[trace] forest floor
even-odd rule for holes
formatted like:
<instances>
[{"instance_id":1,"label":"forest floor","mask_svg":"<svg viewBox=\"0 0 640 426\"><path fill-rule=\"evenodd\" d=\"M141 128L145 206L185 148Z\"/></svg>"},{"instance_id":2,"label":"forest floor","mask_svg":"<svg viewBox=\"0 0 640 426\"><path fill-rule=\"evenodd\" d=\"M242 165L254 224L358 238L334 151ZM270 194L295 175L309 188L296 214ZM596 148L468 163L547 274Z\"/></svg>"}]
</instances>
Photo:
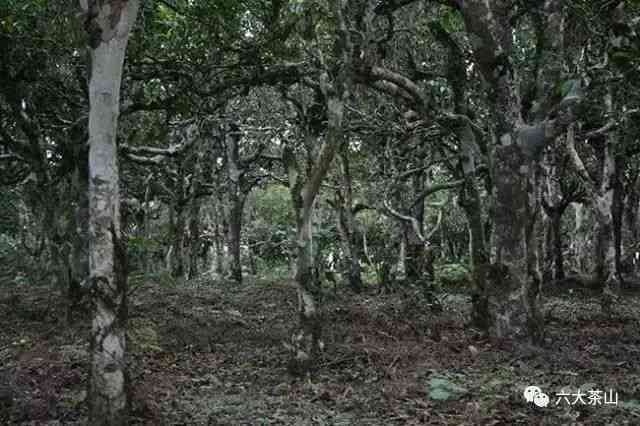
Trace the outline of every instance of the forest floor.
<instances>
[{"instance_id":1,"label":"forest floor","mask_svg":"<svg viewBox=\"0 0 640 426\"><path fill-rule=\"evenodd\" d=\"M470 308L468 297L463 294L440 294L445 312L431 315L415 292L407 291L390 295L328 293L324 305L326 324L322 360L313 375L296 379L287 372L288 351L283 345L289 338L297 304L294 287L285 281L250 280L244 285L201 281L168 286L150 282L136 289L130 298L130 358L134 424L147 425L534 425L640 425L640 297L627 297L618 305L615 319L602 315L597 299L557 296L546 299L547 336L544 348L486 339L464 325ZM49 425L85 425L89 320L78 320L74 326L66 326L62 299L48 288L29 287L0 294L0 424ZM534 384L549 396L549 405L541 408L525 400L523 391ZM590 404L588 391L605 391L609 404ZM574 400L579 391L584 395L584 403Z\"/></svg>"}]
</instances>

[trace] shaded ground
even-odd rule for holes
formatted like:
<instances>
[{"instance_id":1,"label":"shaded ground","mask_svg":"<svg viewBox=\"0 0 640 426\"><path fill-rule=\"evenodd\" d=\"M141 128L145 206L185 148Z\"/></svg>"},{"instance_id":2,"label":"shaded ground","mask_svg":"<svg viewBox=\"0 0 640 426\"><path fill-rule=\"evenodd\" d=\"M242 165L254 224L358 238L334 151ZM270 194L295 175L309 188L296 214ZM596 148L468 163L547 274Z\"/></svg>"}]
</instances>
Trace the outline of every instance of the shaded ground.
<instances>
[{"instance_id":1,"label":"shaded ground","mask_svg":"<svg viewBox=\"0 0 640 426\"><path fill-rule=\"evenodd\" d=\"M548 336L544 349L488 340L463 326L469 306L465 295L441 295L446 311L436 316L426 313L420 298L412 292L387 296L338 294L328 296L325 302L327 323L324 355L317 373L307 378L291 378L286 369L287 352L284 347L294 315L295 292L291 284L259 281L238 287L231 284L207 281L168 287L150 283L133 293L131 303L131 372L135 425L372 425L415 424L442 425L640 425L640 299L631 297L618 306L619 317L611 320L602 315L595 299L553 297L547 300ZM70 328L64 324L60 299L46 288L31 288L0 294L0 424L73 425L86 422L87 321ZM599 405L556 403L558 392L575 395L580 387L586 396L588 390L612 390L618 394L618 404ZM525 401L521 393L528 385L536 385L549 395L550 405L543 409Z\"/></svg>"}]
</instances>

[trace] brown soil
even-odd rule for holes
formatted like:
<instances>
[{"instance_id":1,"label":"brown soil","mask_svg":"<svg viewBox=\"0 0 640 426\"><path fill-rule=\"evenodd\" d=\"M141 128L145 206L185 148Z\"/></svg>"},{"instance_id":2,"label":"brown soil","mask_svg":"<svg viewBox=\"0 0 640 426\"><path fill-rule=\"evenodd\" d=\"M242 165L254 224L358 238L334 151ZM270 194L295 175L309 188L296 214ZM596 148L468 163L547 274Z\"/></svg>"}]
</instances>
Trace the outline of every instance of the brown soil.
<instances>
[{"instance_id":1,"label":"brown soil","mask_svg":"<svg viewBox=\"0 0 640 426\"><path fill-rule=\"evenodd\" d=\"M220 282L197 282L167 287L150 282L132 295L129 341L134 424L147 425L597 425L640 425L640 298L625 296L614 319L601 314L597 300L553 297L546 300L547 334L545 348L487 339L464 325L470 307L465 295L440 295L445 308L442 314L430 314L413 292L381 296L371 293L355 296L345 291L327 295L323 308L326 320L324 353L317 369L310 377L292 377L286 369L288 354L285 346L295 315L295 290L290 284L257 280L241 286ZM0 424L51 425L77 425L86 423L87 340L90 321L85 318L70 327L64 321L63 302L47 288L15 289L0 301ZM576 392L578 388L617 391L618 405L555 404L559 391ZM542 409L525 401L522 392L528 385L537 385L550 396L550 405Z\"/></svg>"}]
</instances>

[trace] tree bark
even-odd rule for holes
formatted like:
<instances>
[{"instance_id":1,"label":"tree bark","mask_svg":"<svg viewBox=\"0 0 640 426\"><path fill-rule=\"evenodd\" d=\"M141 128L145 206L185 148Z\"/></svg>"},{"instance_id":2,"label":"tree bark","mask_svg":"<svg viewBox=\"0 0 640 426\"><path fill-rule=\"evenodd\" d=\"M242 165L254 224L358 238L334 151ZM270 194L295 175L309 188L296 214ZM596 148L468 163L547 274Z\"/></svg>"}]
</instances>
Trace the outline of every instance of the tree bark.
<instances>
[{"instance_id":1,"label":"tree bark","mask_svg":"<svg viewBox=\"0 0 640 426\"><path fill-rule=\"evenodd\" d=\"M572 240L571 242L573 258L573 264L578 273L584 274L590 272L591 272L587 266L590 262L588 252L589 254L589 240L590 228L588 228L589 218L589 209L582 203L574 203L574 219L575 225L572 234Z\"/></svg>"},{"instance_id":2,"label":"tree bark","mask_svg":"<svg viewBox=\"0 0 640 426\"><path fill-rule=\"evenodd\" d=\"M640 267L640 262L635 258L635 254L640 247L638 245L639 235L639 214L639 199L638 195L640 183L639 174L637 170L633 170L631 178L626 186L624 205L623 219L625 223L626 233L627 237L624 246L627 254L625 257L626 262L632 265L626 265L628 273L637 274Z\"/></svg>"},{"instance_id":3,"label":"tree bark","mask_svg":"<svg viewBox=\"0 0 640 426\"><path fill-rule=\"evenodd\" d=\"M475 60L488 88L498 143L495 149L493 173L495 188L494 232L496 248L496 264L489 277L492 284L489 303L492 319L491 330L498 337L514 337L526 335L534 342L543 341L543 323L539 308L540 274L538 270L537 244L535 232L538 209L537 162L542 148L565 127L571 116L564 110L553 120L545 118L551 106L553 83L557 82L562 71L562 55L557 54L562 49L563 17L557 1L545 1L542 13L547 31L542 34L545 38L545 61L537 83L540 109L533 114L535 125L525 125L522 115L522 99L519 93L519 80L512 62L513 36L510 21L510 4L497 0L453 1L461 12L472 41Z\"/></svg>"},{"instance_id":4,"label":"tree bark","mask_svg":"<svg viewBox=\"0 0 640 426\"><path fill-rule=\"evenodd\" d=\"M544 276L546 280L554 280L559 281L565 279L562 231L562 218L569 204L569 198L564 197L555 204L549 205L543 197L543 205L547 220L546 219L545 248L545 271Z\"/></svg>"},{"instance_id":5,"label":"tree bark","mask_svg":"<svg viewBox=\"0 0 640 426\"><path fill-rule=\"evenodd\" d=\"M406 257L406 273L407 279L411 282L419 282L423 279L423 275L425 268L425 258L426 254L424 242L420 239L415 230L405 224L407 236ZM412 207L411 215L416 221L419 232L424 236L424 200L421 200ZM425 177L423 171L414 175L412 183L414 194L418 197L424 190L424 181Z\"/></svg>"},{"instance_id":6,"label":"tree bark","mask_svg":"<svg viewBox=\"0 0 640 426\"><path fill-rule=\"evenodd\" d=\"M625 168L625 160L623 156L616 152L614 156L613 196L612 216L613 226L614 245L615 257L615 270L621 285L623 281L622 270L622 261L624 254L624 247L622 243L623 212L624 210L623 195L622 174Z\"/></svg>"},{"instance_id":7,"label":"tree bark","mask_svg":"<svg viewBox=\"0 0 640 426\"><path fill-rule=\"evenodd\" d=\"M194 155L194 168L193 175L189 192L189 216L188 221L189 235L189 239L188 279L194 279L198 274L198 265L202 246L200 236L200 211L201 209L200 190L202 175L202 168L203 154L197 151Z\"/></svg>"},{"instance_id":8,"label":"tree bark","mask_svg":"<svg viewBox=\"0 0 640 426\"><path fill-rule=\"evenodd\" d=\"M474 285L474 291L472 295L472 311L471 320L474 325L482 330L489 330L492 316L489 311L487 285L487 274L489 270L489 258L486 247L482 216L482 207L479 193L475 180L475 176L469 176L466 181L462 189L463 195L461 198L461 204L467 218L470 234L470 247L471 273Z\"/></svg>"},{"instance_id":9,"label":"tree bark","mask_svg":"<svg viewBox=\"0 0 640 426\"><path fill-rule=\"evenodd\" d=\"M247 177L249 165L253 160L241 158L239 148L241 136L239 127L233 123L229 123L229 130L225 136L226 152L227 187L228 206L226 210L228 214L226 219L228 224L228 244L230 252L230 271L231 279L238 283L242 283L241 243L241 236L242 230L244 205L252 187L256 183L251 183Z\"/></svg>"},{"instance_id":10,"label":"tree bark","mask_svg":"<svg viewBox=\"0 0 640 426\"><path fill-rule=\"evenodd\" d=\"M627 187L626 194L624 216L628 233L630 237L629 240L633 242L632 244L636 244L640 236L639 229L639 214L640 197L638 196L640 191L640 185L639 172L635 170L633 178Z\"/></svg>"},{"instance_id":11,"label":"tree bark","mask_svg":"<svg viewBox=\"0 0 640 426\"><path fill-rule=\"evenodd\" d=\"M226 235L226 225L224 220L225 214L221 199L217 199L214 208L214 245L215 257L216 273L221 276L225 276L227 272L227 266L224 243L227 240Z\"/></svg>"},{"instance_id":12,"label":"tree bark","mask_svg":"<svg viewBox=\"0 0 640 426\"><path fill-rule=\"evenodd\" d=\"M592 205L595 219L595 231L594 246L592 262L595 266L595 271L598 282L602 285L603 295L601 301L603 311L610 312L613 294L613 288L618 285L615 257L613 218L613 197L615 173L615 167L614 154L617 141L617 135L610 135L605 139L600 156L599 166L601 178L599 184L592 180L575 148L575 136L573 127L570 127L567 137L567 147L574 165L586 188ZM605 98L605 103L610 109L612 100L610 94Z\"/></svg>"},{"instance_id":13,"label":"tree bark","mask_svg":"<svg viewBox=\"0 0 640 426\"><path fill-rule=\"evenodd\" d=\"M174 201L171 207L170 222L172 230L172 246L171 255L169 259L171 275L175 279L184 278L184 257L185 227L186 223L183 200L179 199Z\"/></svg>"},{"instance_id":14,"label":"tree bark","mask_svg":"<svg viewBox=\"0 0 640 426\"><path fill-rule=\"evenodd\" d=\"M398 260L396 268L396 276L398 280L403 280L407 278L406 270L407 260L406 262L407 254L406 256L407 236L404 227L401 227L400 240L400 244L398 256Z\"/></svg>"},{"instance_id":15,"label":"tree bark","mask_svg":"<svg viewBox=\"0 0 640 426\"><path fill-rule=\"evenodd\" d=\"M91 368L88 398L89 408L89 424L97 426L120 426L128 424L129 408L126 348L127 296L126 264L126 250L121 240L119 200L119 178L116 141L122 71L128 39L138 11L139 0L124 1L114 0L108 1L80 0L84 10L91 54L91 76L89 90L90 109L89 118L89 175L90 275L94 310L93 317L91 345Z\"/></svg>"},{"instance_id":16,"label":"tree bark","mask_svg":"<svg viewBox=\"0 0 640 426\"><path fill-rule=\"evenodd\" d=\"M561 227L563 211L556 210L551 218L551 227L553 238L553 240L554 278L557 281L561 280L565 278L564 267L564 262L562 246L562 234Z\"/></svg>"},{"instance_id":17,"label":"tree bark","mask_svg":"<svg viewBox=\"0 0 640 426\"><path fill-rule=\"evenodd\" d=\"M241 243L242 217L246 198L243 193L236 197L231 197L231 205L229 211L230 212L228 220L229 232L229 238L228 240L231 259L230 272L231 278L239 284L242 283Z\"/></svg>"},{"instance_id":18,"label":"tree bark","mask_svg":"<svg viewBox=\"0 0 640 426\"><path fill-rule=\"evenodd\" d=\"M459 202L465 214L469 226L470 242L470 258L471 274L474 286L472 297L472 306L471 323L482 330L489 330L493 321L492 314L489 309L488 274L490 266L489 254L486 245L486 234L482 216L483 208L477 182L476 167L478 150L475 135L467 122L459 124L456 130L461 143L461 149L460 160L464 177L464 182L460 190Z\"/></svg>"},{"instance_id":19,"label":"tree bark","mask_svg":"<svg viewBox=\"0 0 640 426\"><path fill-rule=\"evenodd\" d=\"M320 88L326 103L327 115L327 130L325 139L306 179L302 176L293 151L290 146L285 146L283 153L283 162L288 173L290 190L296 221L296 263L293 274L297 288L299 323L292 336L292 348L293 356L289 365L291 372L298 374L308 371L314 364L321 346L322 319L319 312L316 294L318 287L313 273L314 265L314 256L312 242L311 222L315 201L322 183L343 140L343 128L344 106L349 94L352 75L351 64L353 49L343 13L345 0L331 2L331 8L337 23L336 53L342 61L341 67L330 78L328 69L323 69L320 81ZM309 136L310 132L308 128L305 136Z\"/></svg>"},{"instance_id":20,"label":"tree bark","mask_svg":"<svg viewBox=\"0 0 640 426\"><path fill-rule=\"evenodd\" d=\"M352 179L349 165L348 152L340 155L342 166L342 188L344 195L338 194L337 206L338 214L338 229L340 234L345 255L344 266L347 272L348 279L351 289L358 294L362 289L361 271L359 258L358 245L359 238L358 238L353 211L353 200Z\"/></svg>"},{"instance_id":21,"label":"tree bark","mask_svg":"<svg viewBox=\"0 0 640 426\"><path fill-rule=\"evenodd\" d=\"M194 279L198 274L198 263L200 255L200 249L201 245L200 240L200 201L197 197L193 197L190 204L189 215L189 260L188 279Z\"/></svg>"}]
</instances>

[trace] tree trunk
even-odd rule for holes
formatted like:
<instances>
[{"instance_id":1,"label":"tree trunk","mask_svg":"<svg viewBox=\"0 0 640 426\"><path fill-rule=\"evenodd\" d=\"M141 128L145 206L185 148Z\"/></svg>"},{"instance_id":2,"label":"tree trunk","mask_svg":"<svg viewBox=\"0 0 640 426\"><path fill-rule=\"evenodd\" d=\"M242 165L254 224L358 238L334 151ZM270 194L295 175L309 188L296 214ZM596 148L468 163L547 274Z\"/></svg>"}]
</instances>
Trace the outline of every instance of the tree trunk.
<instances>
[{"instance_id":1,"label":"tree trunk","mask_svg":"<svg viewBox=\"0 0 640 426\"><path fill-rule=\"evenodd\" d=\"M398 280L404 280L407 276L406 272L407 268L407 257L406 252L407 242L407 235L404 226L401 226L400 241L400 245L399 249L397 266L396 271L396 276Z\"/></svg>"},{"instance_id":2,"label":"tree trunk","mask_svg":"<svg viewBox=\"0 0 640 426\"><path fill-rule=\"evenodd\" d=\"M574 203L574 216L575 226L572 235L572 242L571 242L573 257L573 264L578 273L586 274L591 272L587 265L591 263L589 259L589 236L591 229L589 226L589 211L588 207L581 203Z\"/></svg>"},{"instance_id":3,"label":"tree trunk","mask_svg":"<svg viewBox=\"0 0 640 426\"><path fill-rule=\"evenodd\" d=\"M88 396L89 410L89 423L94 426L120 426L128 424L129 407L126 349L127 299L126 251L121 240L119 201L119 178L116 141L122 71L128 38L137 14L139 0L120 1L114 0L101 2L82 0L91 50L91 75L89 91L90 108L89 117L89 201L90 223L90 272L94 313L92 326L90 387Z\"/></svg>"},{"instance_id":4,"label":"tree trunk","mask_svg":"<svg viewBox=\"0 0 640 426\"><path fill-rule=\"evenodd\" d=\"M256 261L256 255L253 248L251 247L248 251L248 258L250 271L251 275L256 276L257 276L258 272L257 262Z\"/></svg>"},{"instance_id":5,"label":"tree trunk","mask_svg":"<svg viewBox=\"0 0 640 426\"><path fill-rule=\"evenodd\" d=\"M489 289L487 277L490 267L490 258L487 246L491 240L490 226L485 226L483 218L483 206L477 180L477 164L482 156L487 163L491 165L491 159L488 155L483 156L477 139L469 119L465 119L467 111L467 91L466 66L464 62L462 49L448 33L443 31L439 38L448 50L450 64L447 71L447 77L452 87L455 113L461 117L454 128L460 142L459 162L464 180L459 193L458 201L464 212L467 220L469 232L469 246L471 277L473 283L471 324L483 331L489 331L493 322L492 313L489 308ZM493 190L490 177L485 179L485 184L489 193ZM489 214L489 222L493 215Z\"/></svg>"},{"instance_id":6,"label":"tree trunk","mask_svg":"<svg viewBox=\"0 0 640 426\"><path fill-rule=\"evenodd\" d=\"M200 240L200 200L194 196L191 201L189 213L189 260L188 279L194 279L198 274L198 262L200 255L200 249L201 245Z\"/></svg>"},{"instance_id":7,"label":"tree trunk","mask_svg":"<svg viewBox=\"0 0 640 426\"><path fill-rule=\"evenodd\" d=\"M337 226L341 240L344 253L344 258L341 264L346 273L350 287L354 292L359 293L362 287L361 273L356 242L353 238L357 238L355 234L355 230L349 228L348 209L348 205L337 205L338 217ZM336 202L342 204L341 199Z\"/></svg>"},{"instance_id":8,"label":"tree trunk","mask_svg":"<svg viewBox=\"0 0 640 426\"><path fill-rule=\"evenodd\" d=\"M562 280L565 278L564 267L564 262L562 246L562 233L561 226L564 209L555 209L551 217L551 231L553 238L553 276L556 281Z\"/></svg>"},{"instance_id":9,"label":"tree trunk","mask_svg":"<svg viewBox=\"0 0 640 426\"><path fill-rule=\"evenodd\" d=\"M226 266L224 248L224 242L226 241L223 221L224 211L221 200L217 200L213 208L214 212L214 247L215 257L216 273L220 276L226 276Z\"/></svg>"},{"instance_id":10,"label":"tree trunk","mask_svg":"<svg viewBox=\"0 0 640 426\"><path fill-rule=\"evenodd\" d=\"M241 236L244 205L247 197L248 191L246 187L245 174L246 170L242 167L239 151L239 144L241 136L239 130L233 122L229 124L230 131L225 135L226 153L226 165L228 177L228 186L227 190L229 201L227 222L229 227L228 244L231 258L230 271L231 279L242 284L241 244Z\"/></svg>"},{"instance_id":11,"label":"tree trunk","mask_svg":"<svg viewBox=\"0 0 640 426\"><path fill-rule=\"evenodd\" d=\"M638 173L637 171L634 177L626 192L627 194L625 205L625 211L624 216L626 220L626 224L632 244L636 244L640 236L639 229L639 208L640 200L638 194L640 191L640 180L638 177Z\"/></svg>"},{"instance_id":12,"label":"tree trunk","mask_svg":"<svg viewBox=\"0 0 640 426\"><path fill-rule=\"evenodd\" d=\"M568 204L564 199L557 204L549 205L545 202L544 209L546 218L545 222L546 226L544 249L545 263L543 278L545 281L553 279L557 281L561 280L565 278L564 267L564 262L562 246L562 217Z\"/></svg>"},{"instance_id":13,"label":"tree trunk","mask_svg":"<svg viewBox=\"0 0 640 426\"><path fill-rule=\"evenodd\" d=\"M176 200L171 208L170 220L172 227L172 246L171 255L169 258L171 277L178 279L184 277L184 253L183 253L185 237L185 214L182 200Z\"/></svg>"},{"instance_id":14,"label":"tree trunk","mask_svg":"<svg viewBox=\"0 0 640 426\"><path fill-rule=\"evenodd\" d=\"M345 195L338 194L337 206L338 214L338 229L340 234L345 255L344 265L345 265L350 286L354 292L359 293L362 289L361 271L359 259L358 244L359 239L357 234L355 222L355 217L353 213L353 202L352 179L349 165L348 152L340 155L342 166L342 189Z\"/></svg>"},{"instance_id":15,"label":"tree trunk","mask_svg":"<svg viewBox=\"0 0 640 426\"><path fill-rule=\"evenodd\" d=\"M474 286L474 291L472 295L472 309L471 320L472 324L482 330L489 330L491 321L491 314L489 311L487 287L487 276L489 265L489 257L486 249L482 215L482 206L479 192L475 180L475 176L471 174L466 179L461 191L460 203L466 216L468 222L470 237L470 253L471 273Z\"/></svg>"},{"instance_id":16,"label":"tree trunk","mask_svg":"<svg viewBox=\"0 0 640 426\"><path fill-rule=\"evenodd\" d=\"M412 227L405 225L407 236L406 257L406 271L408 282L421 282L425 268L425 244L416 234ZM424 234L424 201L420 200L412 209L411 216L416 219L418 228L420 233ZM418 173L413 176L413 190L415 197L423 192L425 188L424 181L424 173Z\"/></svg>"},{"instance_id":17,"label":"tree trunk","mask_svg":"<svg viewBox=\"0 0 640 426\"><path fill-rule=\"evenodd\" d=\"M614 174L613 179L614 183L613 192L612 220L613 224L614 249L615 255L615 269L618 279L622 282L622 261L624 254L624 247L622 243L623 209L624 211L623 195L622 174L625 168L625 159L620 155L616 153L614 156Z\"/></svg>"},{"instance_id":18,"label":"tree trunk","mask_svg":"<svg viewBox=\"0 0 640 426\"><path fill-rule=\"evenodd\" d=\"M305 191L307 186L300 172L294 152L289 146L285 146L283 154L283 162L288 173L291 197L296 225L294 259L292 275L297 287L299 324L292 337L292 345L293 357L288 364L290 372L297 375L305 373L311 368L319 350L322 327L322 322L319 316L316 298L318 291L318 282L313 278L314 263L311 222L315 196L318 192L312 193Z\"/></svg>"},{"instance_id":19,"label":"tree trunk","mask_svg":"<svg viewBox=\"0 0 640 426\"><path fill-rule=\"evenodd\" d=\"M555 273L554 270L553 242L554 238L553 226L552 221L548 214L545 214L541 219L541 227L544 231L544 237L540 243L539 251L542 255L543 259L542 266L542 276L543 282L548 282L552 281Z\"/></svg>"},{"instance_id":20,"label":"tree trunk","mask_svg":"<svg viewBox=\"0 0 640 426\"><path fill-rule=\"evenodd\" d=\"M228 241L231 258L230 272L231 278L239 284L242 283L241 243L242 218L246 197L242 194L238 197L232 197L231 203L232 203L228 220L229 228L229 237Z\"/></svg>"},{"instance_id":21,"label":"tree trunk","mask_svg":"<svg viewBox=\"0 0 640 426\"><path fill-rule=\"evenodd\" d=\"M625 245L627 254L626 259L632 258L631 262L632 266L628 271L634 274L637 274L640 267L640 262L636 259L635 254L639 250L638 241L640 237L638 223L639 217L638 213L639 201L638 193L640 189L640 180L638 177L638 172L635 170L632 180L627 186L624 213L624 220L627 230L627 236Z\"/></svg>"},{"instance_id":22,"label":"tree trunk","mask_svg":"<svg viewBox=\"0 0 640 426\"><path fill-rule=\"evenodd\" d=\"M290 189L296 220L296 232L297 256L294 277L297 286L298 300L299 325L293 333L292 342L294 356L289 365L292 373L301 374L309 370L315 362L318 352L322 345L321 340L322 322L317 303L318 283L313 274L314 262L311 221L315 202L322 181L326 175L337 150L342 140L342 125L345 99L348 94L343 80L336 86L323 88L327 104L328 127L326 139L306 180L302 178L292 149L286 145L283 155L283 161L288 172Z\"/></svg>"},{"instance_id":23,"label":"tree trunk","mask_svg":"<svg viewBox=\"0 0 640 426\"><path fill-rule=\"evenodd\" d=\"M592 262L595 266L596 276L603 290L601 302L603 312L609 313L613 299L613 289L618 283L618 271L616 270L613 219L613 212L615 168L614 154L617 142L617 136L614 132L606 137L599 153L600 183L596 184L590 177L575 147L575 136L573 127L571 127L567 135L567 147L575 167L587 190L592 203L595 220L595 235ZM604 100L608 110L612 109L612 100L610 92Z\"/></svg>"},{"instance_id":24,"label":"tree trunk","mask_svg":"<svg viewBox=\"0 0 640 426\"><path fill-rule=\"evenodd\" d=\"M489 299L492 333L499 337L527 336L534 344L543 340L543 323L539 308L539 294L541 279L538 269L537 244L535 233L539 198L537 186L537 165L541 151L572 119L571 113L565 109L553 119L547 118L547 113L556 105L547 105L553 100L554 84L561 78L562 66L563 29L564 25L562 10L557 2L546 2L542 11L545 43L537 85L538 110L533 115L534 125L525 125L522 114L522 99L519 92L519 81L513 61L514 54L512 28L509 21L511 6L508 2L485 0L471 0L457 3L473 42L473 53L489 93L497 143L494 154L493 175L495 203L493 230L496 249L496 263L488 277L491 284Z\"/></svg>"},{"instance_id":25,"label":"tree trunk","mask_svg":"<svg viewBox=\"0 0 640 426\"><path fill-rule=\"evenodd\" d=\"M596 221L596 234L595 261L598 279L603 286L602 310L610 314L614 287L615 289L619 283L619 276L616 263L616 256L614 226L614 196L616 172L615 152L617 145L618 133L614 131L607 136L605 142L602 169L602 180L599 189L595 195L594 210ZM608 93L605 100L608 112L612 114L612 94Z\"/></svg>"},{"instance_id":26,"label":"tree trunk","mask_svg":"<svg viewBox=\"0 0 640 426\"><path fill-rule=\"evenodd\" d=\"M309 370L313 365L321 345L322 320L320 317L317 304L318 282L313 272L314 268L314 258L312 250L312 241L311 222L313 203L306 208L299 204L295 210L297 234L296 239L297 252L294 273L294 277L297 287L299 306L298 312L299 316L299 326L293 337L295 356L290 362L289 367L291 372L295 374L301 374Z\"/></svg>"},{"instance_id":27,"label":"tree trunk","mask_svg":"<svg viewBox=\"0 0 640 426\"><path fill-rule=\"evenodd\" d=\"M305 179L301 174L294 151L291 146L285 144L282 160L289 177L289 187L296 220L296 266L293 273L297 289L299 322L293 333L291 347L293 356L289 365L291 372L299 374L306 372L312 367L322 346L320 339L323 325L316 300L317 281L313 278L314 256L312 243L311 222L315 202L322 183L343 140L344 105L348 98L352 75L351 63L353 56L353 48L343 12L346 2L342 0L329 3L337 24L337 37L335 41L335 53L341 60L341 65L330 74L328 69L324 69L319 80L319 86L326 104L327 116L327 130L326 135L312 166ZM305 137L310 137L311 131L307 126ZM307 153L312 156L312 150Z\"/></svg>"}]
</instances>

